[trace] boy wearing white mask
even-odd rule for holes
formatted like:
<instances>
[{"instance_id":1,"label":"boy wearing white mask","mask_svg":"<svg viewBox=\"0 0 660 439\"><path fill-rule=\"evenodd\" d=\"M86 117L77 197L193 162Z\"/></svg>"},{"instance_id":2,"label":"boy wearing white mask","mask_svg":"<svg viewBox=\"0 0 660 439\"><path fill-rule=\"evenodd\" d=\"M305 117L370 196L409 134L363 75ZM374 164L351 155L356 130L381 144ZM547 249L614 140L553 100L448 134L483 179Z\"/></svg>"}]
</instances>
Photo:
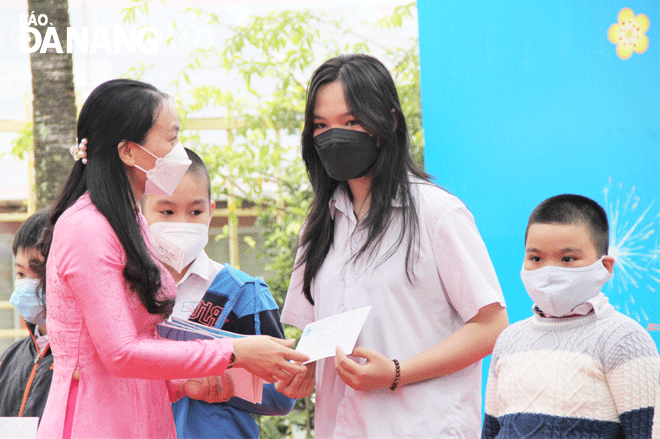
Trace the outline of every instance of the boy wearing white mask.
<instances>
[{"instance_id":1,"label":"boy wearing white mask","mask_svg":"<svg viewBox=\"0 0 660 439\"><path fill-rule=\"evenodd\" d=\"M186 154L192 163L172 195L146 195L142 202L142 212L150 225L151 239L157 256L171 273L177 285L177 296L172 315L241 334L261 334L284 338L283 330L279 318L279 310L266 284L257 278L252 277L226 264L222 265L210 259L203 250L208 240L208 230L215 204L211 197L210 181L207 169L200 157L187 148ZM225 374L219 392L224 402L210 403L185 397L173 404L173 409L178 438L202 438L211 437L259 439L259 431L251 413L269 415L284 415L291 410L295 401L277 392L272 384L264 384L262 404L252 404L227 394L228 382Z\"/></svg>"},{"instance_id":2,"label":"boy wearing white mask","mask_svg":"<svg viewBox=\"0 0 660 439\"><path fill-rule=\"evenodd\" d=\"M12 249L15 259L16 278L14 291L9 299L24 319L30 335L12 344L0 357L0 417L41 417L45 406L52 378L53 356L49 346L46 328L46 312L43 299L40 294L39 275L33 270L34 262L44 260L36 244L47 224L49 213L46 209L31 215L20 227L13 240Z\"/></svg>"},{"instance_id":3,"label":"boy wearing white mask","mask_svg":"<svg viewBox=\"0 0 660 439\"><path fill-rule=\"evenodd\" d=\"M525 239L525 255L521 278L528 293L534 302L533 316L510 326L501 333L493 350L487 386L485 416L481 438L553 438L557 437L596 438L650 438L654 414L655 391L660 369L657 349L650 335L635 321L615 310L600 290L613 273L614 259L608 255L609 229L605 211L594 200L578 195L559 195L543 201L532 213L529 219Z\"/></svg>"}]
</instances>

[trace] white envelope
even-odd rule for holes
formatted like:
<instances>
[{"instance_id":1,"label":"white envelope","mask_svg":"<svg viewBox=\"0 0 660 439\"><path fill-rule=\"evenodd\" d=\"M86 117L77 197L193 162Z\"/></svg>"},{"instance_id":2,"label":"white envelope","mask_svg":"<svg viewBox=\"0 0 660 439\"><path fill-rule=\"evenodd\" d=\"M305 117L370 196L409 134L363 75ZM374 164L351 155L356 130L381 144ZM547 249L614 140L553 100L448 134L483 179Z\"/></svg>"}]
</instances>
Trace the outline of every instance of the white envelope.
<instances>
[{"instance_id":1,"label":"white envelope","mask_svg":"<svg viewBox=\"0 0 660 439\"><path fill-rule=\"evenodd\" d=\"M340 346L346 355L352 352L360 332L371 308L371 305L354 310L339 314L308 324L305 328L296 348L296 350L308 356L310 362L329 357L335 356L335 350L336 346Z\"/></svg>"}]
</instances>

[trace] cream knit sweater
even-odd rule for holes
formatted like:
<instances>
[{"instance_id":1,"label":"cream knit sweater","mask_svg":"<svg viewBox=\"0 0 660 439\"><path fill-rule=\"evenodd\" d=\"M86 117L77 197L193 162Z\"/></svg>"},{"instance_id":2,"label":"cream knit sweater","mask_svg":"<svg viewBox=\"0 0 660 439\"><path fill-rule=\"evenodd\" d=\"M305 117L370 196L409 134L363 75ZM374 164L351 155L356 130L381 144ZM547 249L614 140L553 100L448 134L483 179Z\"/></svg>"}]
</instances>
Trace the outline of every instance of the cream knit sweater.
<instances>
[{"instance_id":1,"label":"cream knit sweater","mask_svg":"<svg viewBox=\"0 0 660 439\"><path fill-rule=\"evenodd\" d=\"M482 438L565 438L598 439L621 438L650 438L653 423L655 398L660 376L660 362L656 345L650 336L638 323L618 312L606 302L594 313L579 317L559 318L547 318L536 315L510 326L499 336L492 356L486 395L486 410Z\"/></svg>"}]
</instances>

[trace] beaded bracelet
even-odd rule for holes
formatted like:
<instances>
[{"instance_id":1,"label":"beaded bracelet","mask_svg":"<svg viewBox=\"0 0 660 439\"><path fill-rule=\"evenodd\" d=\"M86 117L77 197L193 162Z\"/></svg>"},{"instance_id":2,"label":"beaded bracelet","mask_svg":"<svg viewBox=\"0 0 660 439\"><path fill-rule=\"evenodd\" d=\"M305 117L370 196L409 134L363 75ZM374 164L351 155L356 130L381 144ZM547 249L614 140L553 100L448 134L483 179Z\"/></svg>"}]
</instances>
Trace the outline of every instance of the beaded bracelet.
<instances>
[{"instance_id":1,"label":"beaded bracelet","mask_svg":"<svg viewBox=\"0 0 660 439\"><path fill-rule=\"evenodd\" d=\"M390 390L394 391L397 387L399 383L400 377L400 366L399 361L395 359L391 360L394 362L395 366L395 378Z\"/></svg>"}]
</instances>

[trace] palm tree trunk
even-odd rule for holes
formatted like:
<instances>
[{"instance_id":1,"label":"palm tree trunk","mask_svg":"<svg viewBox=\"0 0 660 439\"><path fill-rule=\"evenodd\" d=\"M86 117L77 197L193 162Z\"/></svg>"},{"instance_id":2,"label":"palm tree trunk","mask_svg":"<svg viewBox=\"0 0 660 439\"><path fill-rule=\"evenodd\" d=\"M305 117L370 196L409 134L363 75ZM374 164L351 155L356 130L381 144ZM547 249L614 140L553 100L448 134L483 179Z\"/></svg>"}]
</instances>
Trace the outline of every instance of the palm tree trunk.
<instances>
[{"instance_id":1,"label":"palm tree trunk","mask_svg":"<svg viewBox=\"0 0 660 439\"><path fill-rule=\"evenodd\" d=\"M67 29L70 25L68 10L68 0L28 0L28 14L34 13L37 17L44 13L48 18L46 25L31 25L39 30L41 36L45 37L48 27L55 27L63 53L57 53L56 49L50 48L44 53L37 51L30 54L32 77L34 135L34 144L37 202L39 208L51 205L55 202L72 167L72 162L67 148L75 142L76 130L76 110L73 77L72 54L67 53L66 41Z\"/></svg>"}]
</instances>

